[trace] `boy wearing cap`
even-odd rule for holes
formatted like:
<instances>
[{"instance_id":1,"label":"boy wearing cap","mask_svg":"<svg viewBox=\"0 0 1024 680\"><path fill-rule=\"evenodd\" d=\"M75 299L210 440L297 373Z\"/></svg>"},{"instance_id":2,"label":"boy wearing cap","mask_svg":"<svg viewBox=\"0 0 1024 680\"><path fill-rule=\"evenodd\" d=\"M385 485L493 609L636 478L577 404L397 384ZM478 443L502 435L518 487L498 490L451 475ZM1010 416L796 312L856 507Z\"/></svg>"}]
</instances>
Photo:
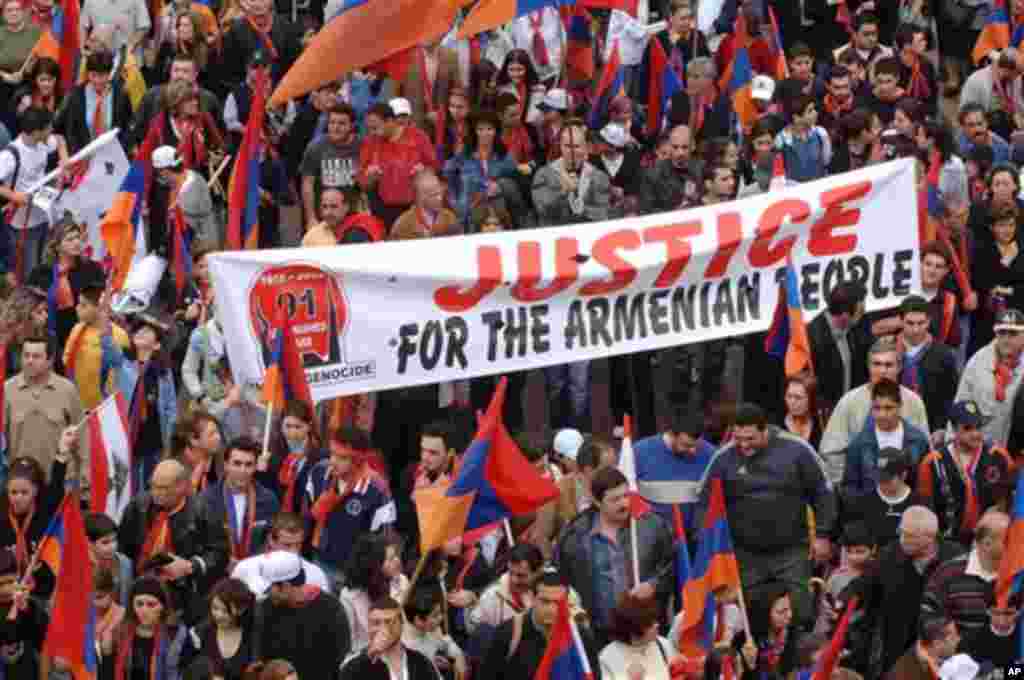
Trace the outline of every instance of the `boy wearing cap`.
<instances>
[{"instance_id":1,"label":"boy wearing cap","mask_svg":"<svg viewBox=\"0 0 1024 680\"><path fill-rule=\"evenodd\" d=\"M254 610L254 625L252 633L252 654L255 659L285 659L293 664L300 678L315 678L325 680L337 680L342 662L351 648L351 632L345 611L339 600L328 592L307 584L302 562L298 555L279 551L268 558L261 566L260 575L264 584L264 594L268 597L257 604Z\"/></svg>"},{"instance_id":2,"label":"boy wearing cap","mask_svg":"<svg viewBox=\"0 0 1024 680\"><path fill-rule=\"evenodd\" d=\"M152 155L152 166L157 175L157 182L171 191L167 206L175 204L181 207L187 225L192 231L195 240L216 245L219 249L224 243L223 229L216 216L210 191L205 179L195 170L185 169L176 147L165 145L157 148ZM170 237L168 233L166 246L170 251ZM168 232L172 218L168 217Z\"/></svg>"},{"instance_id":3,"label":"boy wearing cap","mask_svg":"<svg viewBox=\"0 0 1024 680\"><path fill-rule=\"evenodd\" d=\"M542 119L539 125L540 139L546 159L551 162L561 156L561 146L559 140L565 117L568 113L570 106L569 94L563 89L554 88L545 93L537 108L542 113Z\"/></svg>"},{"instance_id":4,"label":"boy wearing cap","mask_svg":"<svg viewBox=\"0 0 1024 680\"><path fill-rule=\"evenodd\" d=\"M991 419L982 428L985 438L1004 446L1009 438L1014 399L1020 387L1024 371L1021 360L1021 354L1024 349L1024 314L1015 309L1007 309L999 314L994 325L995 339L973 355L964 369L955 399L959 401L971 400L976 403L981 413Z\"/></svg>"},{"instance_id":5,"label":"boy wearing cap","mask_svg":"<svg viewBox=\"0 0 1024 680\"><path fill-rule=\"evenodd\" d=\"M964 400L955 402L950 411L949 418L953 436L945 445L929 453L919 465L917 490L922 503L933 509L939 519L941 535L966 544L970 543L978 520L986 510L1005 498L1010 486L1012 463L1006 450L986 440L982 429L989 420L974 401Z\"/></svg>"},{"instance_id":6,"label":"boy wearing cap","mask_svg":"<svg viewBox=\"0 0 1024 680\"><path fill-rule=\"evenodd\" d=\"M608 175L611 182L611 212L614 217L632 216L637 214L640 185L642 178L641 156L638 150L630 145L630 137L628 131L621 124L613 122L604 126L600 132L601 143L595 146L598 152L591 156L591 163Z\"/></svg>"}]
</instances>

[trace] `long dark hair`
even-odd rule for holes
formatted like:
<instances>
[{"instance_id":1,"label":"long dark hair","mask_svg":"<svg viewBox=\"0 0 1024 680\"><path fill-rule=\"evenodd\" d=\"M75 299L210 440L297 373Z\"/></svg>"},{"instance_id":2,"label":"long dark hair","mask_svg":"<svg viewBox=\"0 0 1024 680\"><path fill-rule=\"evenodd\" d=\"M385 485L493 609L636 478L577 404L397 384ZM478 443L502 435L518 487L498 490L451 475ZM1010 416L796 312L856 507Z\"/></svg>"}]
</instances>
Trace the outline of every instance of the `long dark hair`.
<instances>
[{"instance_id":1,"label":"long dark hair","mask_svg":"<svg viewBox=\"0 0 1024 680\"><path fill-rule=\"evenodd\" d=\"M528 95L534 86L541 82L533 64L529 53L521 49L514 49L507 54L497 77L497 84L499 87L512 83L511 79L508 73L509 66L514 63L522 64L526 69L525 83ZM529 102L523 102L524 111Z\"/></svg>"},{"instance_id":2,"label":"long dark hair","mask_svg":"<svg viewBox=\"0 0 1024 680\"><path fill-rule=\"evenodd\" d=\"M485 110L487 111L479 111L471 115L469 121L470 125L467 131L467 141L466 143L468 155L472 155L477 152L479 142L476 127L481 124L487 124L495 127L495 137L493 147L495 155L499 157L503 157L507 155L507 151L501 139L502 127L501 121L498 115L493 111Z\"/></svg>"}]
</instances>

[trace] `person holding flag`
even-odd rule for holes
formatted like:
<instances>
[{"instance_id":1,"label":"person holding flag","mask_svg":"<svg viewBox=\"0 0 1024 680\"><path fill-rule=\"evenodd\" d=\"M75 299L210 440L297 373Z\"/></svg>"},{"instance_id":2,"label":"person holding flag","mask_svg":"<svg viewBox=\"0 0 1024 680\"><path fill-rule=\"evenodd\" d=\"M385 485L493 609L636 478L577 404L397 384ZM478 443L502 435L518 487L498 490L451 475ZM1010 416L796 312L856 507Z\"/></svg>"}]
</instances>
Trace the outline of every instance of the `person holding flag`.
<instances>
[{"instance_id":1,"label":"person holding flag","mask_svg":"<svg viewBox=\"0 0 1024 680\"><path fill-rule=\"evenodd\" d=\"M573 674L557 675L560 680L601 680L601 670L598 660L598 646L592 635L593 628L576 628L571 619L570 588L556 569L546 568L534 582L532 606L522 613L517 614L499 626L480 666L479 677L495 680L555 680L554 666L560 669L570 667ZM593 671L584 676L584 669Z\"/></svg>"},{"instance_id":2,"label":"person holding flag","mask_svg":"<svg viewBox=\"0 0 1024 680\"><path fill-rule=\"evenodd\" d=\"M831 540L837 513L835 493L826 475L820 458L805 441L768 424L764 411L758 405L747 403L739 406L734 420L733 439L719 450L709 467L704 479L698 513L702 517L707 511L713 480L722 480L728 523L731 528L742 581L748 596L753 598L761 587L773 581L782 581L793 593L794 620L801 625L809 623L813 614L807 583L811 576L806 515L806 506L813 506L816 521L814 551L815 561L828 562L833 552Z\"/></svg>"},{"instance_id":3,"label":"person holding flag","mask_svg":"<svg viewBox=\"0 0 1024 680\"><path fill-rule=\"evenodd\" d=\"M655 597L660 602L667 601L673 590L673 565L674 555L672 533L668 523L656 513L647 513L636 519L635 542L631 534L631 500L629 479L619 468L602 468L595 473L591 485L594 506L582 513L565 528L557 545L554 560L566 583L579 593L582 606L591 615L591 627L598 643L608 642L612 633L612 616L618 598L626 591L641 599ZM632 566L635 555L636 570ZM639 581L635 576L635 571L639 572Z\"/></svg>"}]
</instances>

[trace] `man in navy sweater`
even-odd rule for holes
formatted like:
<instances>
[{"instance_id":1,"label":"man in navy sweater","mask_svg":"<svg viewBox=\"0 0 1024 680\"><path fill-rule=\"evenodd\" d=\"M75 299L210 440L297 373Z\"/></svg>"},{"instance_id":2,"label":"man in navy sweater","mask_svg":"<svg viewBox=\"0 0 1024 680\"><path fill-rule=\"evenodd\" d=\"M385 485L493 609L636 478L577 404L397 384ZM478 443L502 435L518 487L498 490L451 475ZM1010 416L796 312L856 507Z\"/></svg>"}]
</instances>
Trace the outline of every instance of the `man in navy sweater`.
<instances>
[{"instance_id":1,"label":"man in navy sweater","mask_svg":"<svg viewBox=\"0 0 1024 680\"><path fill-rule=\"evenodd\" d=\"M698 498L700 481L703 477L714 453L713 447L702 438L703 430L701 417L683 408L675 408L664 432L637 441L634 446L639 490L642 496L653 505L654 510L674 526L675 507L682 512L684 524L688 536L692 535L694 506Z\"/></svg>"}]
</instances>

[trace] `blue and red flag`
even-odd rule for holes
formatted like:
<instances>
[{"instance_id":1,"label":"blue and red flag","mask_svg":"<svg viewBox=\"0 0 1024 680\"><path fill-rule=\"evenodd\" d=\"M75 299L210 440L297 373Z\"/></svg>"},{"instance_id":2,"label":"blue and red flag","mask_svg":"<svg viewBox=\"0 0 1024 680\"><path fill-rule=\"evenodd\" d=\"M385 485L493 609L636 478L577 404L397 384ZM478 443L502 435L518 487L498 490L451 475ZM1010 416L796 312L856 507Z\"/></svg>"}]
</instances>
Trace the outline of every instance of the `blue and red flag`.
<instances>
[{"instance_id":1,"label":"blue and red flag","mask_svg":"<svg viewBox=\"0 0 1024 680\"><path fill-rule=\"evenodd\" d=\"M174 271L174 277L178 303L181 304L185 287L192 274L192 258L190 250L190 238L182 207L178 205L173 208L172 225L172 260Z\"/></svg>"},{"instance_id":2,"label":"blue and red flag","mask_svg":"<svg viewBox=\"0 0 1024 680\"><path fill-rule=\"evenodd\" d=\"M682 511L678 503L673 508L673 513L675 536L675 544L674 567L676 579L676 592L678 596L678 604L680 609L682 608L684 588L690 578L691 568L691 563Z\"/></svg>"},{"instance_id":3,"label":"blue and red flag","mask_svg":"<svg viewBox=\"0 0 1024 680\"><path fill-rule=\"evenodd\" d=\"M53 598L53 608L42 653L51 658L59 657L67 661L73 680L95 680L97 672L97 660L95 638L95 611L93 603L93 568L78 493L75 491L66 495L42 540L39 557L52 567L56 564L56 587ZM60 569L62 563L74 565L74 568Z\"/></svg>"},{"instance_id":4,"label":"blue and red flag","mask_svg":"<svg viewBox=\"0 0 1024 680\"><path fill-rule=\"evenodd\" d=\"M257 249L259 245L260 227L259 222L261 161L263 153L263 131L269 85L269 75L265 73L253 85L253 98L248 120L236 158L229 184L227 243L228 250Z\"/></svg>"},{"instance_id":5,"label":"blue and red flag","mask_svg":"<svg viewBox=\"0 0 1024 680\"><path fill-rule=\"evenodd\" d=\"M765 350L769 355L784 361L785 373L788 378L808 370L813 376L814 372L809 340L803 316L800 293L794 266L791 260L787 260L785 276L779 287L779 296L772 323L765 341Z\"/></svg>"},{"instance_id":6,"label":"blue and red flag","mask_svg":"<svg viewBox=\"0 0 1024 680\"><path fill-rule=\"evenodd\" d=\"M568 4L568 0L478 0L463 23L458 34L458 38L465 38L497 28L519 17L550 7L557 8L564 4ZM462 6L470 3L461 1Z\"/></svg>"},{"instance_id":7,"label":"blue and red flag","mask_svg":"<svg viewBox=\"0 0 1024 680\"><path fill-rule=\"evenodd\" d=\"M668 57L659 39L651 39L649 43L648 76L648 116L646 130L647 135L655 135L660 131L671 97L682 90L682 83L675 71L670 67Z\"/></svg>"},{"instance_id":8,"label":"blue and red flag","mask_svg":"<svg viewBox=\"0 0 1024 680\"><path fill-rule=\"evenodd\" d=\"M286 320L274 332L270 362L265 372L262 395L265 402L277 412L282 413L287 403L296 400L305 402L312 407L313 401L309 384L304 369L302 356L300 352L290 323Z\"/></svg>"},{"instance_id":9,"label":"blue and red flag","mask_svg":"<svg viewBox=\"0 0 1024 680\"><path fill-rule=\"evenodd\" d=\"M769 43L770 50L775 62L773 77L777 81L786 80L789 76L789 70L783 46L781 32L776 15L772 7L768 5L767 9L771 28L771 39Z\"/></svg>"},{"instance_id":10,"label":"blue and red flag","mask_svg":"<svg viewBox=\"0 0 1024 680\"><path fill-rule=\"evenodd\" d=\"M593 674L587 654L577 627L571 615L567 596L561 599L556 619L549 636L545 653L535 673L534 680L592 680Z\"/></svg>"},{"instance_id":11,"label":"blue and red flag","mask_svg":"<svg viewBox=\"0 0 1024 680\"><path fill-rule=\"evenodd\" d=\"M1010 45L1010 27L1009 14L1007 9L1006 0L995 0L981 32L977 39L972 52L972 57L975 63L979 63L987 57L991 51L1004 49Z\"/></svg>"},{"instance_id":12,"label":"blue and red flag","mask_svg":"<svg viewBox=\"0 0 1024 680\"><path fill-rule=\"evenodd\" d=\"M578 4L565 8L567 12L566 31L566 68L570 80L593 80L595 73L594 48L594 37L592 31L592 15L582 6Z\"/></svg>"},{"instance_id":13,"label":"blue and red flag","mask_svg":"<svg viewBox=\"0 0 1024 680\"><path fill-rule=\"evenodd\" d=\"M588 125L594 130L599 129L606 121L611 102L616 98L625 94L625 68L621 62L618 41L613 44L610 56L604 67L600 80L594 93L594 102L588 117Z\"/></svg>"},{"instance_id":14,"label":"blue and red flag","mask_svg":"<svg viewBox=\"0 0 1024 680\"><path fill-rule=\"evenodd\" d=\"M541 475L524 456L501 421L508 379L502 377L486 412L481 418L476 436L464 454L456 478L448 487L434 486L417 490L414 495L421 536L421 549L424 554L451 540L496 524L507 518L531 513L559 496L559 489L555 482Z\"/></svg>"},{"instance_id":15,"label":"blue and red flag","mask_svg":"<svg viewBox=\"0 0 1024 680\"><path fill-rule=\"evenodd\" d=\"M740 588L739 568L734 551L726 513L722 480L714 477L710 482L709 500L699 537L698 550L689 578L683 589L683 620L680 627L679 649L687 657L697 657L708 654L714 642L715 606L715 591L724 588Z\"/></svg>"},{"instance_id":16,"label":"blue and red flag","mask_svg":"<svg viewBox=\"0 0 1024 680\"><path fill-rule=\"evenodd\" d=\"M723 73L719 81L719 88L732 102L734 111L743 127L748 129L757 120L758 112L751 96L751 86L754 74L749 52L751 41L747 28L745 18L741 15L736 19L734 31L736 48L732 59Z\"/></svg>"},{"instance_id":17,"label":"blue and red flag","mask_svg":"<svg viewBox=\"0 0 1024 680\"><path fill-rule=\"evenodd\" d=\"M62 91L67 92L77 83L78 65L81 50L79 26L80 22L80 5L79 0L62 0L60 5L59 26L57 39L60 45L60 56L59 61ZM57 28L59 18L55 17L53 27Z\"/></svg>"}]
</instances>

